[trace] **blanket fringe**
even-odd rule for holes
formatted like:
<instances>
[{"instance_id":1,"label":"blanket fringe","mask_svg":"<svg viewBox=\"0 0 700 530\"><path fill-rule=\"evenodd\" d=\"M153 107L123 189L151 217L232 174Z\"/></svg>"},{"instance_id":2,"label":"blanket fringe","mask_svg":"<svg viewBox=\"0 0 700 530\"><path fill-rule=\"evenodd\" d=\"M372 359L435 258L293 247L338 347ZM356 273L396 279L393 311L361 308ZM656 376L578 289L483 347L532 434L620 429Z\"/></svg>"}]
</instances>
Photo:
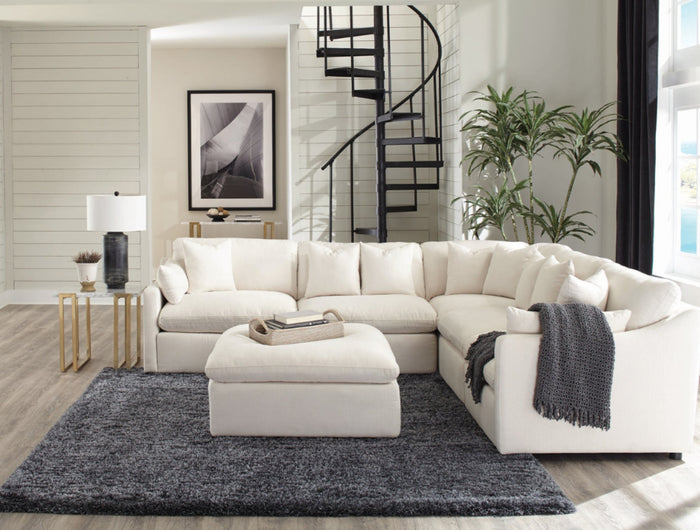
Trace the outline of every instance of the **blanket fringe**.
<instances>
[{"instance_id":1,"label":"blanket fringe","mask_svg":"<svg viewBox=\"0 0 700 530\"><path fill-rule=\"evenodd\" d=\"M575 407L571 407L565 409L552 404L537 400L533 404L538 413L547 419L564 420L579 427L588 426L602 429L606 431L610 429L610 423L611 419L609 414L604 416L585 410Z\"/></svg>"}]
</instances>

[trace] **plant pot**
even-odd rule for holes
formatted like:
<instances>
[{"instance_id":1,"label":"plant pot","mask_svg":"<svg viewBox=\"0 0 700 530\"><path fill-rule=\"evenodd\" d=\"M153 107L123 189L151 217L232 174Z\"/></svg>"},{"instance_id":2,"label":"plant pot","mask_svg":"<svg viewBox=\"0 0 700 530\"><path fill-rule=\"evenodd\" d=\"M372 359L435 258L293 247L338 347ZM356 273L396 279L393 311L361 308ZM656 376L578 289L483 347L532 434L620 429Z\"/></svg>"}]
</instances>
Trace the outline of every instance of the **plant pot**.
<instances>
[{"instance_id":1,"label":"plant pot","mask_svg":"<svg viewBox=\"0 0 700 530\"><path fill-rule=\"evenodd\" d=\"M95 288L94 286L97 276L98 267L99 263L76 263L78 275L78 278L82 286L81 291L84 292L94 292Z\"/></svg>"}]
</instances>

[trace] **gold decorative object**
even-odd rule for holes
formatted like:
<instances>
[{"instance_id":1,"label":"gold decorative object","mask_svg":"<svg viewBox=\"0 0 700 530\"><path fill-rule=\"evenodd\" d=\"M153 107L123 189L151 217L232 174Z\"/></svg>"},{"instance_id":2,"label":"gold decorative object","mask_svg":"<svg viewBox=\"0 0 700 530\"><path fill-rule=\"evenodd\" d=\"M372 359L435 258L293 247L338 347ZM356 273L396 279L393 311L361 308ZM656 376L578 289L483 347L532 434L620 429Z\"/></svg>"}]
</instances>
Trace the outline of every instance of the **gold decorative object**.
<instances>
[{"instance_id":1,"label":"gold decorative object","mask_svg":"<svg viewBox=\"0 0 700 530\"><path fill-rule=\"evenodd\" d=\"M95 286L95 281L81 281L81 292L94 292L96 291Z\"/></svg>"}]
</instances>

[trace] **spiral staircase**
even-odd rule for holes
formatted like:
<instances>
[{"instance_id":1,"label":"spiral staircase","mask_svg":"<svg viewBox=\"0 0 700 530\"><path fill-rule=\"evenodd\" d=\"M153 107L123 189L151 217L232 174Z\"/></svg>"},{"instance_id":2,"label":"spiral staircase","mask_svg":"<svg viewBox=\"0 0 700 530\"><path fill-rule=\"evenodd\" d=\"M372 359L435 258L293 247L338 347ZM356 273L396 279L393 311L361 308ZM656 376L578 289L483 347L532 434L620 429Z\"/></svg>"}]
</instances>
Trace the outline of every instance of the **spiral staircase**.
<instances>
[{"instance_id":1,"label":"spiral staircase","mask_svg":"<svg viewBox=\"0 0 700 530\"><path fill-rule=\"evenodd\" d=\"M438 33L426 16L413 6L407 6L416 15L420 33L420 65L415 65L420 81L416 87L395 103L392 88L392 64L391 15L389 6L373 6L373 26L356 26L354 10L351 6L340 17L336 7L336 18L349 23L349 27L334 27L333 7L317 7L317 57L324 59L324 70L327 77L349 78L352 97L375 100L375 119L353 135L321 166L329 172L329 240L333 241L333 187L334 165L341 154L349 152L350 225L351 241L355 240L355 234L375 236L378 242L387 242L387 215L396 212L417 212L419 207L418 190L435 190L439 188L439 171L443 165L441 89L441 64L442 50ZM376 227L355 227L354 183L356 172L355 144L360 137L369 132L374 127L376 136ZM393 192L412 192L413 200L407 204L387 205L387 196ZM430 34L435 41L435 63L429 70L427 64L429 52L426 41ZM356 67L360 57L372 57L373 68ZM396 135L396 125L410 123L409 134ZM344 66L329 66L329 58L343 58ZM408 146L411 155L406 155L407 150L404 146Z\"/></svg>"}]
</instances>

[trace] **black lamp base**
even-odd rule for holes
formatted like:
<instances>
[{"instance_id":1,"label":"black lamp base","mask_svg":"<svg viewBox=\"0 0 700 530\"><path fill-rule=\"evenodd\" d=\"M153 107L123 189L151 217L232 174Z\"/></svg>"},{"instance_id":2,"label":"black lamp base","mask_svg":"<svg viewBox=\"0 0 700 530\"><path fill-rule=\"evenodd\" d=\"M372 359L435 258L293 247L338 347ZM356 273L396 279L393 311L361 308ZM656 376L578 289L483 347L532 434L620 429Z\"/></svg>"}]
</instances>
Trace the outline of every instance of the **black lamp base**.
<instances>
[{"instance_id":1,"label":"black lamp base","mask_svg":"<svg viewBox=\"0 0 700 530\"><path fill-rule=\"evenodd\" d=\"M128 236L122 232L108 232L103 237L103 265L104 281L108 289L125 289L125 284L129 281L128 274Z\"/></svg>"}]
</instances>

